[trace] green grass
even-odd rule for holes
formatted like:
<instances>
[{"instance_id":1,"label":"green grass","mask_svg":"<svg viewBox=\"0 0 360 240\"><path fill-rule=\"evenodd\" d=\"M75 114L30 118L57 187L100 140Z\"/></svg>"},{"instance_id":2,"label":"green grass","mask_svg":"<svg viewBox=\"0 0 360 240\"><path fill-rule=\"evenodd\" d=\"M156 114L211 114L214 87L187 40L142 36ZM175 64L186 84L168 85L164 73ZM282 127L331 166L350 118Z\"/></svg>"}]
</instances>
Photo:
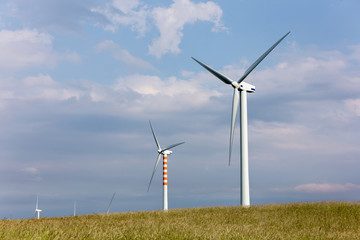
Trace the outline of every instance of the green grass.
<instances>
[{"instance_id":1,"label":"green grass","mask_svg":"<svg viewBox=\"0 0 360 240\"><path fill-rule=\"evenodd\" d=\"M314 203L275 204L258 206L253 206L249 208L235 207L217 207L169 210L166 214L161 211L143 212L87 215L71 217L43 218L39 220L35 219L9 220L0 220L0 239L360 239L360 204L353 202L322 202Z\"/></svg>"}]
</instances>

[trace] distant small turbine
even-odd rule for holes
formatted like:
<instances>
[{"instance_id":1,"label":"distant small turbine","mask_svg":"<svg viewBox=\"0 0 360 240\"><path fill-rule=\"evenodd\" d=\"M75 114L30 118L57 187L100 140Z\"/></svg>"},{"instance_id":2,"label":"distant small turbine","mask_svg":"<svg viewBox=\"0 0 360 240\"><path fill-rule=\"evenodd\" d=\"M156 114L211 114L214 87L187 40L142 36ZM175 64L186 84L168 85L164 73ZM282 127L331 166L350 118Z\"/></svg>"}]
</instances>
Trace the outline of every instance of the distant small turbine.
<instances>
[{"instance_id":1,"label":"distant small turbine","mask_svg":"<svg viewBox=\"0 0 360 240\"><path fill-rule=\"evenodd\" d=\"M37 219L40 219L40 213L42 210L38 208L38 197L37 195L36 207L35 208L35 212L33 213L37 214Z\"/></svg>"},{"instance_id":2,"label":"distant small turbine","mask_svg":"<svg viewBox=\"0 0 360 240\"><path fill-rule=\"evenodd\" d=\"M157 160L154 167L150 181L148 186L148 190L146 191L149 191L153 177L157 168L159 162L162 154L163 156L163 210L166 211L168 210L168 196L167 177L167 155L169 155L173 152L170 149L182 144L186 142L182 142L174 144L173 144L163 149L161 149L160 145L157 139L152 126L151 122L149 121L152 133L156 144L158 149L158 155Z\"/></svg>"},{"instance_id":3,"label":"distant small turbine","mask_svg":"<svg viewBox=\"0 0 360 240\"><path fill-rule=\"evenodd\" d=\"M232 147L233 139L234 129L239 102L241 100L240 111L240 123L241 145L241 165L240 163L241 173L240 183L241 187L241 204L246 207L250 205L249 180L248 153L248 141L247 106L247 93L255 92L255 86L254 86L243 81L270 52L291 32L289 32L274 44L249 67L238 81L234 81L228 77L215 70L194 58L193 59L203 67L222 81L226 84L230 84L234 89L232 108L231 126L230 133L229 156L229 163L230 165Z\"/></svg>"},{"instance_id":4,"label":"distant small turbine","mask_svg":"<svg viewBox=\"0 0 360 240\"><path fill-rule=\"evenodd\" d=\"M109 214L109 211L113 200L116 193L115 191L108 206L107 210L107 214Z\"/></svg>"},{"instance_id":5,"label":"distant small turbine","mask_svg":"<svg viewBox=\"0 0 360 240\"><path fill-rule=\"evenodd\" d=\"M74 209L73 216L76 216L76 199L74 202Z\"/></svg>"}]
</instances>

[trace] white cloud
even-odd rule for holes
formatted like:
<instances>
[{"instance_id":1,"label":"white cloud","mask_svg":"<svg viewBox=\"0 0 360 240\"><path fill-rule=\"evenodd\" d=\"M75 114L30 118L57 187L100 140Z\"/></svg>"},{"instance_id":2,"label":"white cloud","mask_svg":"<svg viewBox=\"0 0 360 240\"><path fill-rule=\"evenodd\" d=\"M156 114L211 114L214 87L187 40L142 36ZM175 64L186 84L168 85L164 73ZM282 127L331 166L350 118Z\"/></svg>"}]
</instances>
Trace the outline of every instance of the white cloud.
<instances>
[{"instance_id":1,"label":"white cloud","mask_svg":"<svg viewBox=\"0 0 360 240\"><path fill-rule=\"evenodd\" d=\"M39 32L35 30L24 29L15 31L4 30L0 31L0 52L2 53L0 57L0 69L4 71L7 70L15 70L31 66L50 66L54 64L56 60L55 54L52 48L52 36L48 34Z\"/></svg>"},{"instance_id":2,"label":"white cloud","mask_svg":"<svg viewBox=\"0 0 360 240\"><path fill-rule=\"evenodd\" d=\"M183 36L183 29L186 24L193 24L198 21L206 21L214 24L213 31L221 31L226 29L221 23L222 9L215 3L210 1L205 3L204 2L196 3L192 2L189 0L174 0L170 7L155 7L149 6L139 1L132 1L128 0L124 1L115 0L103 7L93 8L92 11L104 15L110 22L105 26L105 30L116 31L121 25L126 26L130 26L133 31L137 31L142 37L149 28L149 23L154 22L155 26L159 30L160 36L153 40L152 44L149 47L149 53L159 58L166 53L178 54L180 51L179 45Z\"/></svg>"},{"instance_id":3,"label":"white cloud","mask_svg":"<svg viewBox=\"0 0 360 240\"><path fill-rule=\"evenodd\" d=\"M312 122L305 119L300 119L289 122L263 121L255 120L249 122L249 136L250 146L254 146L254 151L252 156L257 162L265 163L271 159L275 161L287 159L286 162L295 162L300 161L304 163L312 163L314 155L321 156L323 161L331 161L326 159L334 158L337 159L344 154L351 153L356 155L360 152L357 143L358 137L356 133L350 134L350 132L344 130L344 125L333 117L330 113L328 120L320 119L314 114ZM304 114L299 111L299 115ZM347 157L340 161L343 161L349 157Z\"/></svg>"},{"instance_id":4,"label":"white cloud","mask_svg":"<svg viewBox=\"0 0 360 240\"><path fill-rule=\"evenodd\" d=\"M163 79L155 75L147 75L135 74L120 78L113 85L103 85L85 81L75 81L60 83L53 80L50 75L40 74L36 76L29 76L20 80L12 79L11 82L7 81L0 82L0 104L2 111L10 101L15 100L25 101L29 100L46 101L64 101L72 99L76 101L85 100L90 104L100 102L108 104L109 108L116 106L124 112L140 114L161 113L165 112L184 111L202 108L206 106L214 105L214 99L221 97L222 95L218 90L208 90L204 91L205 85L194 74L192 79L188 80L179 79L175 77L171 77Z\"/></svg>"},{"instance_id":5,"label":"white cloud","mask_svg":"<svg viewBox=\"0 0 360 240\"><path fill-rule=\"evenodd\" d=\"M51 79L51 77L47 75L40 75L36 77L28 77L23 80L24 83L26 87L39 86L43 87L46 86L53 86L57 85L55 81Z\"/></svg>"},{"instance_id":6,"label":"white cloud","mask_svg":"<svg viewBox=\"0 0 360 240\"><path fill-rule=\"evenodd\" d=\"M311 123L308 128L316 129L325 123L347 123L355 116L359 116L359 104L357 98L352 98L349 96L357 96L360 89L360 72L357 66L359 63L354 56L357 52L354 50L348 53L344 53L337 51L323 51L313 48L308 49L289 49L287 56L280 56L286 58L286 60L277 60L278 64L261 70L262 65L247 77L246 81L256 86L256 92L249 97L249 104L253 101L259 101L267 106L264 110L270 113L269 106L273 112L276 108L276 114L270 114L278 121L285 119L291 119L295 122ZM223 68L223 73L236 79L241 75L246 68L238 65L231 65ZM276 54L272 54L272 58L276 58ZM350 49L357 49L355 46Z\"/></svg>"},{"instance_id":7,"label":"white cloud","mask_svg":"<svg viewBox=\"0 0 360 240\"><path fill-rule=\"evenodd\" d=\"M24 168L20 169L20 172L25 173L26 176L25 177L26 179L35 182L40 182L44 179L40 176L40 172L38 168L32 167L26 167L28 168Z\"/></svg>"},{"instance_id":8,"label":"white cloud","mask_svg":"<svg viewBox=\"0 0 360 240\"><path fill-rule=\"evenodd\" d=\"M353 51L352 56L351 54L352 59L356 61L360 61L360 45L353 45L355 46L350 46L349 49Z\"/></svg>"},{"instance_id":9,"label":"white cloud","mask_svg":"<svg viewBox=\"0 0 360 240\"><path fill-rule=\"evenodd\" d=\"M348 99L344 100L344 104L346 109L357 116L359 116L360 118L360 98L356 98L358 99Z\"/></svg>"},{"instance_id":10,"label":"white cloud","mask_svg":"<svg viewBox=\"0 0 360 240\"><path fill-rule=\"evenodd\" d=\"M319 144L315 144L317 141L309 141L309 137L312 136L311 140L314 140L314 133L312 133L310 128L304 126L288 123L273 122L269 122L255 121L249 126L249 131L251 135L252 141L257 141L266 142L274 147L278 149L297 150L306 150L308 151L320 148Z\"/></svg>"},{"instance_id":11,"label":"white cloud","mask_svg":"<svg viewBox=\"0 0 360 240\"><path fill-rule=\"evenodd\" d=\"M37 168L33 167L27 167L29 168L20 169L21 172L29 173L30 174L35 175L39 173L39 170Z\"/></svg>"},{"instance_id":12,"label":"white cloud","mask_svg":"<svg viewBox=\"0 0 360 240\"><path fill-rule=\"evenodd\" d=\"M0 42L1 44L5 44L12 43L20 44L24 42L45 45L51 45L52 43L52 38L49 34L40 33L35 30L30 30L26 29L24 30L14 31L4 30L0 31L0 37L1 35Z\"/></svg>"},{"instance_id":13,"label":"white cloud","mask_svg":"<svg viewBox=\"0 0 360 240\"><path fill-rule=\"evenodd\" d=\"M214 23L214 27L213 30L217 30L224 29L220 21L222 14L221 8L213 2L199 3L194 3L188 0L174 0L174 3L168 8L157 7L152 10L152 16L160 33L159 37L153 40L153 42L149 49L150 54L159 57L169 52L175 54L180 52L179 44L180 45L183 34L182 30L186 24L192 24L198 21L206 21Z\"/></svg>"},{"instance_id":14,"label":"white cloud","mask_svg":"<svg viewBox=\"0 0 360 240\"><path fill-rule=\"evenodd\" d=\"M310 183L312 184L305 184L294 187L294 191L299 192L342 192L347 191L360 190L360 185L352 184L353 183L337 184L321 183L323 184Z\"/></svg>"},{"instance_id":15,"label":"white cloud","mask_svg":"<svg viewBox=\"0 0 360 240\"><path fill-rule=\"evenodd\" d=\"M137 58L130 54L127 50L122 48L111 40L105 40L97 45L96 47L97 51L106 51L110 52L115 59L127 64L128 67L137 70L142 69L155 70L155 69L150 63L143 60L139 58Z\"/></svg>"},{"instance_id":16,"label":"white cloud","mask_svg":"<svg viewBox=\"0 0 360 240\"><path fill-rule=\"evenodd\" d=\"M140 5L140 2L137 0L113 0L112 5L113 3L113 6L121 11L126 14L130 13L132 10Z\"/></svg>"},{"instance_id":17,"label":"white cloud","mask_svg":"<svg viewBox=\"0 0 360 240\"><path fill-rule=\"evenodd\" d=\"M359 191L360 189L360 185L355 184L351 183L340 184L326 183L311 183L307 184L304 184L289 188L273 188L269 189L272 191L279 192L290 192L309 193L337 193L355 191Z\"/></svg>"},{"instance_id":18,"label":"white cloud","mask_svg":"<svg viewBox=\"0 0 360 240\"><path fill-rule=\"evenodd\" d=\"M78 89L67 88L63 86L55 81L48 75L39 74L38 76L30 76L20 80L12 79L10 84L5 83L1 83L0 100L3 100L2 106L9 100L48 100L64 100L72 98L78 98L84 94L84 92Z\"/></svg>"},{"instance_id":19,"label":"white cloud","mask_svg":"<svg viewBox=\"0 0 360 240\"><path fill-rule=\"evenodd\" d=\"M281 165L289 167L294 166L290 171L296 171L298 164L302 167L306 165L311 166L320 162L324 164L332 164L334 160L336 164L339 161L346 161L351 158L347 154L351 153L356 156L359 152L356 134L350 134L342 128L339 129L332 126L320 128L306 121L302 120L291 122L287 122L261 121L258 120L249 122L249 135L250 157L256 165L269 168L269 171L278 171L275 166ZM315 125L332 125L327 121L320 121ZM303 171L311 171L314 169L307 169ZM316 118L314 122L318 121Z\"/></svg>"},{"instance_id":20,"label":"white cloud","mask_svg":"<svg viewBox=\"0 0 360 240\"><path fill-rule=\"evenodd\" d=\"M80 63L81 61L81 57L78 53L69 51L66 52L62 54L57 54L58 59L59 59L70 62L75 63Z\"/></svg>"},{"instance_id":21,"label":"white cloud","mask_svg":"<svg viewBox=\"0 0 360 240\"><path fill-rule=\"evenodd\" d=\"M146 21L148 13L147 7L142 3L138 1L124 0L126 1L118 0L113 0L112 2L107 4L103 7L92 8L91 11L95 13L99 13L105 16L110 22L106 25L105 24L105 29L113 32L117 30L120 25L130 26L133 31L137 31L141 37L144 35L147 29L147 23Z\"/></svg>"},{"instance_id":22,"label":"white cloud","mask_svg":"<svg viewBox=\"0 0 360 240\"><path fill-rule=\"evenodd\" d=\"M314 47L308 48L300 48L295 45L295 47L285 45L286 41L278 47L287 47L286 55L279 55L279 49L275 49L273 53L263 61L274 61L278 63L273 66L263 68L263 62L247 77L246 81L257 86L257 95L261 94L261 97L273 96L276 91L276 96L283 96L292 94L295 92L300 95L305 95L312 94L316 92L320 93L324 93L333 87L342 92L348 92L354 90L360 90L358 83L360 81L358 68L355 66L358 64L357 57L358 46L353 46L350 48L351 52L347 53L340 52L335 50L331 51L324 51ZM224 67L225 74L236 79L240 77L245 70L255 59L250 59L244 67L243 63Z\"/></svg>"},{"instance_id":23,"label":"white cloud","mask_svg":"<svg viewBox=\"0 0 360 240\"><path fill-rule=\"evenodd\" d=\"M50 76L46 75L39 75L35 77L28 77L23 79L24 86L23 91L19 96L20 98L31 99L64 100L69 99L74 97L79 98L81 94L80 90L62 88L61 85L54 81Z\"/></svg>"},{"instance_id":24,"label":"white cloud","mask_svg":"<svg viewBox=\"0 0 360 240\"><path fill-rule=\"evenodd\" d=\"M23 29L21 30L0 30L0 50L2 53L0 56L0 69L4 72L11 71L15 71L26 68L33 67L52 67L60 60L76 63L80 62L81 58L76 52L70 51L62 53L55 52L53 45L53 37L49 34L40 32L36 30Z\"/></svg>"},{"instance_id":25,"label":"white cloud","mask_svg":"<svg viewBox=\"0 0 360 240\"><path fill-rule=\"evenodd\" d=\"M212 97L220 97L221 93L215 90L207 91L203 90L204 86L195 78L190 80L183 80L172 77L166 79L162 79L157 76L134 74L118 80L114 88L118 91L132 91L138 93L141 97L137 98L136 103L138 107L139 111L150 111L161 112L181 110L197 108L209 104Z\"/></svg>"}]
</instances>

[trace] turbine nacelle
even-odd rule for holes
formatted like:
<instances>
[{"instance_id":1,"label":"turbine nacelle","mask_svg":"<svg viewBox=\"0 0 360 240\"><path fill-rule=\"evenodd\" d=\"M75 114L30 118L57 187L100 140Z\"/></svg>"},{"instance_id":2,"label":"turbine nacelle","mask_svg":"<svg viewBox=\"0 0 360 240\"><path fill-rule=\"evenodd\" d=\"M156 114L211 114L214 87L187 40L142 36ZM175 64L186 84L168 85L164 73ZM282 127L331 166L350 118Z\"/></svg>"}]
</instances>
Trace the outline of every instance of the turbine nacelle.
<instances>
[{"instance_id":1,"label":"turbine nacelle","mask_svg":"<svg viewBox=\"0 0 360 240\"><path fill-rule=\"evenodd\" d=\"M173 152L169 150L166 150L162 152L162 154L167 155L169 155L173 153Z\"/></svg>"},{"instance_id":2,"label":"turbine nacelle","mask_svg":"<svg viewBox=\"0 0 360 240\"><path fill-rule=\"evenodd\" d=\"M251 84L247 83L243 81L239 83L235 81L234 80L231 84L234 88L239 90L240 91L253 92L255 92L255 86Z\"/></svg>"}]
</instances>

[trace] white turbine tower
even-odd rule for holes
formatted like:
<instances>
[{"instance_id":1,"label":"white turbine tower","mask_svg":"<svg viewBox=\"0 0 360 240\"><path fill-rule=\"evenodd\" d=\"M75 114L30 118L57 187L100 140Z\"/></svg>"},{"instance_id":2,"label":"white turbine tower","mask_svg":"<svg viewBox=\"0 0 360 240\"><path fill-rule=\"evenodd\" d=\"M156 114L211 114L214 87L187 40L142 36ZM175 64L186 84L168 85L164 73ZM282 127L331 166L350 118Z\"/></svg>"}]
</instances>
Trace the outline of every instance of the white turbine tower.
<instances>
[{"instance_id":1,"label":"white turbine tower","mask_svg":"<svg viewBox=\"0 0 360 240\"><path fill-rule=\"evenodd\" d=\"M73 216L76 216L76 199L74 202L74 207Z\"/></svg>"},{"instance_id":2,"label":"white turbine tower","mask_svg":"<svg viewBox=\"0 0 360 240\"><path fill-rule=\"evenodd\" d=\"M193 59L210 72L226 84L230 84L234 89L232 108L231 126L230 133L229 158L229 166L230 164L231 157L234 129L239 102L241 100L240 111L240 123L241 145L241 165L240 163L241 173L240 183L241 187L241 205L245 207L250 206L249 179L248 154L248 135L247 112L247 92L251 93L255 91L255 86L252 85L243 81L266 56L291 32L289 32L274 44L264 53L247 69L243 75L238 81L234 81L228 77L222 74L201 62L194 58ZM238 96L240 91L240 97Z\"/></svg>"},{"instance_id":3,"label":"white turbine tower","mask_svg":"<svg viewBox=\"0 0 360 240\"><path fill-rule=\"evenodd\" d=\"M42 210L38 208L38 197L37 195L36 207L35 208L35 212L33 213L37 214L37 219L41 218L40 217L40 213Z\"/></svg>"},{"instance_id":4,"label":"white turbine tower","mask_svg":"<svg viewBox=\"0 0 360 240\"><path fill-rule=\"evenodd\" d=\"M182 142L174 144L173 144L163 149L161 149L160 145L157 139L150 121L149 121L152 133L158 149L158 155L157 160L154 167L150 181L148 186L148 190L146 191L149 191L153 177L157 168L159 162L162 154L163 156L163 210L166 211L168 210L168 198L167 179L167 155L169 155L173 152L169 150L171 149L186 142Z\"/></svg>"}]
</instances>

